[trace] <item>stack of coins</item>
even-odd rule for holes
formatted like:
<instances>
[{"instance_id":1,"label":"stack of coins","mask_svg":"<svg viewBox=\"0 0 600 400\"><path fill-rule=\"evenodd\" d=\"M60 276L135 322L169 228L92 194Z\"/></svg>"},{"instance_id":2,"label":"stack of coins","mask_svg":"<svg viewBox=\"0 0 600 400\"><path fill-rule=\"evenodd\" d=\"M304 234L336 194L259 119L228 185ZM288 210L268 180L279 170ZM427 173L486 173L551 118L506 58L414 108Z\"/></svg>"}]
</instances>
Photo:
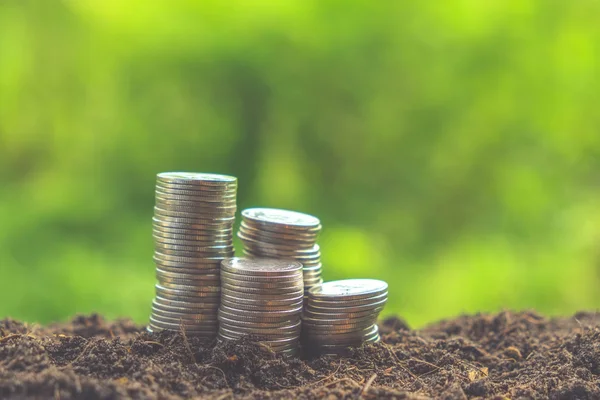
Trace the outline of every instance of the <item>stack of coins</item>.
<instances>
[{"instance_id":1,"label":"stack of coins","mask_svg":"<svg viewBox=\"0 0 600 400\"><path fill-rule=\"evenodd\" d=\"M244 254L251 257L286 259L291 259L302 262L305 291L322 283L321 270L320 249L316 242L321 226L319 219L310 215L286 210L263 208L252 208L242 211L242 222L238 234L244 246Z\"/></svg>"},{"instance_id":2,"label":"stack of coins","mask_svg":"<svg viewBox=\"0 0 600 400\"><path fill-rule=\"evenodd\" d=\"M303 345L308 352L319 354L344 354L349 347L356 347L366 343L372 343L380 340L376 321L386 302L388 285L382 281L370 279L349 279L345 280L327 282L309 291L307 304L303 313Z\"/></svg>"},{"instance_id":3,"label":"stack of coins","mask_svg":"<svg viewBox=\"0 0 600 400\"><path fill-rule=\"evenodd\" d=\"M235 340L247 335L257 336L276 353L291 355L297 354L301 329L301 316L303 304L303 286L302 265L298 262L293 261L253 258L234 258L222 261L221 274L221 305L219 311L219 338L226 340Z\"/></svg>"},{"instance_id":4,"label":"stack of coins","mask_svg":"<svg viewBox=\"0 0 600 400\"><path fill-rule=\"evenodd\" d=\"M196 173L162 173L157 175L156 192L156 199L153 222L153 235L155 247L154 258L158 282L148 328L149 331L185 329L186 334L209 338L216 337L218 329L217 316L220 298L220 264L223 259L232 257L234 253L233 242L233 226L236 209L237 178L223 175Z\"/></svg>"}]
</instances>

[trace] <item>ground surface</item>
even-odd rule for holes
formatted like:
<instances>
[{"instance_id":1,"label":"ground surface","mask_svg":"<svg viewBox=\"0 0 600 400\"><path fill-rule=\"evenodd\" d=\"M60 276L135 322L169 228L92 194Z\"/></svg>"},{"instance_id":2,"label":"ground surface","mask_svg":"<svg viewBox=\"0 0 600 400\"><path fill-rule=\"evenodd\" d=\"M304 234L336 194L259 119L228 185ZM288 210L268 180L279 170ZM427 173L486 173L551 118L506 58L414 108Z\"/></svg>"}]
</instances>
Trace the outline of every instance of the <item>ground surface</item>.
<instances>
[{"instance_id":1,"label":"ground surface","mask_svg":"<svg viewBox=\"0 0 600 400\"><path fill-rule=\"evenodd\" d=\"M382 321L383 343L355 350L350 358L324 357L310 360L277 358L261 345L247 341L214 346L201 345L196 339L178 333L150 335L129 321L104 322L99 316L77 317L69 324L59 324L43 327L8 320L0 321L0 398L168 398L202 397L219 399L236 398L387 398L410 399L436 398L443 399L501 398L600 399L600 331L596 314L580 313L571 318L549 320L533 312L515 313L504 312L496 315L465 316L437 323L423 330L411 331L399 318Z\"/></svg>"}]
</instances>

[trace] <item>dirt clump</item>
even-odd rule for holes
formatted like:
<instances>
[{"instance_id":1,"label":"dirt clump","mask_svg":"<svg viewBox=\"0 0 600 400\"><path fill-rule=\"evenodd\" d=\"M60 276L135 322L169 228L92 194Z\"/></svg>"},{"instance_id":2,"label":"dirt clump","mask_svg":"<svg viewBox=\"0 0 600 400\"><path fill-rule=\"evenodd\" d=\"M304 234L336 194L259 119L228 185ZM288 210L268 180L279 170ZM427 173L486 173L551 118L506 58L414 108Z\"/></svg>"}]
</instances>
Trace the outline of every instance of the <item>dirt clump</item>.
<instances>
[{"instance_id":1,"label":"dirt clump","mask_svg":"<svg viewBox=\"0 0 600 400\"><path fill-rule=\"evenodd\" d=\"M107 399L132 398L136 399L227 398L319 398L470 399L600 399L600 332L597 314L579 313L570 318L548 319L533 312L503 312L498 314L477 314L439 322L421 330L413 330L400 318L389 318L381 322L382 342L352 350L349 357L281 358L254 337L226 343L207 343L181 332L150 334L126 319L108 323L97 315L76 317L70 324L30 325L9 319L0 321L0 398Z\"/></svg>"}]
</instances>

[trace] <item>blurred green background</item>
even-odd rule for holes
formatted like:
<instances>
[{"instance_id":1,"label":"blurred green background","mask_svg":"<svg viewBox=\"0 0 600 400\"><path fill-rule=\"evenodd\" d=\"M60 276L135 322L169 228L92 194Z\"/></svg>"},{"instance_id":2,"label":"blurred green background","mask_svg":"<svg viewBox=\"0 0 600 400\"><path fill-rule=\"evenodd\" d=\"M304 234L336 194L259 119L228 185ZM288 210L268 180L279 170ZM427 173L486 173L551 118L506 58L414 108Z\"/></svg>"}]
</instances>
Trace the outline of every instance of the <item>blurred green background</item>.
<instances>
[{"instance_id":1,"label":"blurred green background","mask_svg":"<svg viewBox=\"0 0 600 400\"><path fill-rule=\"evenodd\" d=\"M0 11L0 315L41 322L65 319L73 313L98 311L111 317L128 316L145 323L153 293L151 222L155 173L174 170L230 173L239 177L239 207L270 206L309 212L321 218L324 228L321 239L325 278L372 277L386 279L392 287L386 315L398 313L415 326L463 312L491 311L503 308L534 308L552 315L600 307L600 0L319 1L315 0L193 1L92 0L52 1L3 0Z\"/></svg>"}]
</instances>

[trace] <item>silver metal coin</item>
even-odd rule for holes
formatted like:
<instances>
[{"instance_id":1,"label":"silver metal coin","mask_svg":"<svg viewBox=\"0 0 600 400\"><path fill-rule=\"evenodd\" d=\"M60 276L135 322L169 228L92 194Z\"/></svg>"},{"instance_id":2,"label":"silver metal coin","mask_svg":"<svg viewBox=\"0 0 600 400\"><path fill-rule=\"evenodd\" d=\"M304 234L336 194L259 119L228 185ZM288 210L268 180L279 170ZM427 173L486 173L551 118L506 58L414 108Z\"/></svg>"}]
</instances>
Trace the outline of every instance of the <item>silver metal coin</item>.
<instances>
[{"instance_id":1,"label":"silver metal coin","mask_svg":"<svg viewBox=\"0 0 600 400\"><path fill-rule=\"evenodd\" d=\"M304 296L304 292L300 289L290 293L276 293L268 292L266 295L264 291L249 293L244 291L232 290L227 287L221 287L221 292L222 296L227 296L239 298L246 300L255 301L268 301L272 300L277 301L284 301L293 302L302 300Z\"/></svg>"},{"instance_id":2,"label":"silver metal coin","mask_svg":"<svg viewBox=\"0 0 600 400\"><path fill-rule=\"evenodd\" d=\"M237 327L247 329L277 329L288 330L301 325L301 320L298 318L288 320L260 322L248 321L241 320L230 317L223 313L218 313L218 320L223 324L233 327Z\"/></svg>"},{"instance_id":3,"label":"silver metal coin","mask_svg":"<svg viewBox=\"0 0 600 400\"><path fill-rule=\"evenodd\" d=\"M313 308L317 311L324 311L328 310L339 311L345 311L356 312L363 311L385 305L387 301L387 294L378 296L373 299L356 301L352 300L330 300L326 301L316 300L310 296L310 290L309 292L310 302L309 306Z\"/></svg>"},{"instance_id":4,"label":"silver metal coin","mask_svg":"<svg viewBox=\"0 0 600 400\"><path fill-rule=\"evenodd\" d=\"M251 208L243 211L242 215L244 219L249 220L262 225L282 225L289 227L297 228L301 230L315 230L320 227L320 223L319 219L313 216L293 211L269 208Z\"/></svg>"},{"instance_id":5,"label":"silver metal coin","mask_svg":"<svg viewBox=\"0 0 600 400\"><path fill-rule=\"evenodd\" d=\"M388 286L386 282L380 280L370 279L344 279L346 280L331 281L325 283L318 288L312 289L310 293L311 297L324 300L332 298L348 300L356 300L373 297L387 292Z\"/></svg>"},{"instance_id":6,"label":"silver metal coin","mask_svg":"<svg viewBox=\"0 0 600 400\"><path fill-rule=\"evenodd\" d=\"M257 323L286 322L294 323L300 320L300 313L286 313L272 312L268 313L262 312L251 312L221 305L218 312L218 316L233 320Z\"/></svg>"},{"instance_id":7,"label":"silver metal coin","mask_svg":"<svg viewBox=\"0 0 600 400\"><path fill-rule=\"evenodd\" d=\"M302 270L302 264L294 261L288 260L260 259L252 259L236 257L222 261L222 270L241 275L262 276L292 276L296 277Z\"/></svg>"},{"instance_id":8,"label":"silver metal coin","mask_svg":"<svg viewBox=\"0 0 600 400\"><path fill-rule=\"evenodd\" d=\"M221 276L224 280L226 279L233 280L237 282L251 282L269 284L280 286L280 287L291 286L295 284L300 284L304 281L300 271L294 274L276 275L265 276L263 275L253 275L232 273L227 271L222 266L221 271Z\"/></svg>"},{"instance_id":9,"label":"silver metal coin","mask_svg":"<svg viewBox=\"0 0 600 400\"><path fill-rule=\"evenodd\" d=\"M250 311L267 312L284 311L292 307L301 307L304 302L298 302L294 304L272 304L266 305L262 304L258 305L255 303L247 303L238 301L234 301L227 297L221 296L221 304L227 306L234 308L246 310Z\"/></svg>"},{"instance_id":10,"label":"silver metal coin","mask_svg":"<svg viewBox=\"0 0 600 400\"><path fill-rule=\"evenodd\" d=\"M196 297L191 300L176 300L172 298L163 296L157 295L153 301L157 303L169 307L197 308L212 308L215 304L217 307L220 303L220 296L206 297Z\"/></svg>"},{"instance_id":11,"label":"silver metal coin","mask_svg":"<svg viewBox=\"0 0 600 400\"><path fill-rule=\"evenodd\" d=\"M259 295L265 293L265 289L261 287L244 286L234 285L222 280L221 283L222 290L229 290L238 293L243 293L249 295ZM268 288L268 292L274 295L279 294L290 296L304 293L304 289L302 285L296 285L294 286L281 288L279 287L272 288Z\"/></svg>"}]
</instances>

